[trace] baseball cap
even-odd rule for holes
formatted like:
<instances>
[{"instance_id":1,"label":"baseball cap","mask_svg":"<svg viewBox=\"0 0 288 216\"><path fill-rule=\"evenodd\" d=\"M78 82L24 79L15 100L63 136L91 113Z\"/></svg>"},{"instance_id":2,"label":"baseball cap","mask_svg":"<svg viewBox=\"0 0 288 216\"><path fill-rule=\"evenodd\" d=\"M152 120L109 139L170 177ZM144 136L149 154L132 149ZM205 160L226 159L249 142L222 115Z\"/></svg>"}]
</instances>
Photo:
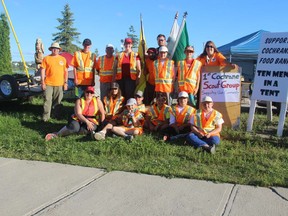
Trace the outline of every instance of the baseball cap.
<instances>
[{"instance_id":1,"label":"baseball cap","mask_svg":"<svg viewBox=\"0 0 288 216\"><path fill-rule=\"evenodd\" d=\"M188 98L188 93L184 91L182 91L178 94L178 98L179 98L183 97L181 98L185 97L183 98Z\"/></svg>"},{"instance_id":2,"label":"baseball cap","mask_svg":"<svg viewBox=\"0 0 288 216\"><path fill-rule=\"evenodd\" d=\"M213 102L212 98L209 96L205 96L202 101L203 102Z\"/></svg>"},{"instance_id":3,"label":"baseball cap","mask_svg":"<svg viewBox=\"0 0 288 216\"><path fill-rule=\"evenodd\" d=\"M135 96L138 96L143 97L143 92L140 90L138 90L135 94Z\"/></svg>"},{"instance_id":4,"label":"baseball cap","mask_svg":"<svg viewBox=\"0 0 288 216\"><path fill-rule=\"evenodd\" d=\"M168 48L166 46L162 46L159 48L159 52L168 52Z\"/></svg>"},{"instance_id":5,"label":"baseball cap","mask_svg":"<svg viewBox=\"0 0 288 216\"><path fill-rule=\"evenodd\" d=\"M147 53L156 53L157 52L156 48L152 47L150 47L147 51Z\"/></svg>"},{"instance_id":6,"label":"baseball cap","mask_svg":"<svg viewBox=\"0 0 288 216\"><path fill-rule=\"evenodd\" d=\"M127 102L126 104L127 106L132 105L137 105L136 99L132 98L130 98Z\"/></svg>"},{"instance_id":7,"label":"baseball cap","mask_svg":"<svg viewBox=\"0 0 288 216\"><path fill-rule=\"evenodd\" d=\"M92 92L94 95L95 91L95 90L93 86L88 86L85 90L85 92Z\"/></svg>"},{"instance_id":8,"label":"baseball cap","mask_svg":"<svg viewBox=\"0 0 288 216\"><path fill-rule=\"evenodd\" d=\"M124 44L134 43L133 42L131 38L125 38Z\"/></svg>"},{"instance_id":9,"label":"baseball cap","mask_svg":"<svg viewBox=\"0 0 288 216\"><path fill-rule=\"evenodd\" d=\"M106 48L113 48L114 50L114 46L112 44L108 44L107 43Z\"/></svg>"},{"instance_id":10,"label":"baseball cap","mask_svg":"<svg viewBox=\"0 0 288 216\"><path fill-rule=\"evenodd\" d=\"M84 46L90 46L92 43L90 39L86 38L86 40L85 38L82 44Z\"/></svg>"},{"instance_id":11,"label":"baseball cap","mask_svg":"<svg viewBox=\"0 0 288 216\"><path fill-rule=\"evenodd\" d=\"M189 45L190 46L186 46L185 51L190 51L194 52L194 47Z\"/></svg>"},{"instance_id":12,"label":"baseball cap","mask_svg":"<svg viewBox=\"0 0 288 216\"><path fill-rule=\"evenodd\" d=\"M117 82L113 82L113 84L112 82L110 88L113 89L119 88L119 84Z\"/></svg>"}]
</instances>

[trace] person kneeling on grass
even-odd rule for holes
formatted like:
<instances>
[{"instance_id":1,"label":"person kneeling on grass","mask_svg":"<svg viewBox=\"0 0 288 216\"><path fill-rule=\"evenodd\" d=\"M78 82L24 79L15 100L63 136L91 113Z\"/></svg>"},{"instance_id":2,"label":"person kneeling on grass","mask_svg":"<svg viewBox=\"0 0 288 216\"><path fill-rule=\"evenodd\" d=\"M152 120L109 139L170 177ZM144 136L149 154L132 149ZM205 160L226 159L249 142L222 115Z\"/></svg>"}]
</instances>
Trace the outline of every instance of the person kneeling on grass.
<instances>
[{"instance_id":1,"label":"person kneeling on grass","mask_svg":"<svg viewBox=\"0 0 288 216\"><path fill-rule=\"evenodd\" d=\"M58 136L67 136L73 134L89 134L98 129L100 122L103 122L105 118L105 113L103 105L99 97L95 97L94 93L95 93L94 87L88 86L84 93L84 97L80 98L76 100L74 109L76 113L72 115L69 121L67 126L65 126L57 132L47 134L45 138L47 141Z\"/></svg>"},{"instance_id":2,"label":"person kneeling on grass","mask_svg":"<svg viewBox=\"0 0 288 216\"><path fill-rule=\"evenodd\" d=\"M192 133L189 134L186 139L188 143L194 146L195 148L202 147L204 151L211 153L215 153L215 145L220 144L220 133L222 129L222 125L224 121L221 113L213 109L213 101L211 97L205 96L201 103L201 108L197 110L195 115L191 118L193 118L194 125L191 126Z\"/></svg>"},{"instance_id":3,"label":"person kneeling on grass","mask_svg":"<svg viewBox=\"0 0 288 216\"><path fill-rule=\"evenodd\" d=\"M96 140L104 140L108 130L111 130L111 132L119 136L121 136L130 141L134 138L134 136L142 134L143 130L142 127L141 122L144 118L140 111L137 108L137 103L135 99L134 98L130 98L127 102L126 104L126 108L120 115L118 120L119 124L117 126L113 126L110 122L100 131L94 134L95 141Z\"/></svg>"}]
</instances>

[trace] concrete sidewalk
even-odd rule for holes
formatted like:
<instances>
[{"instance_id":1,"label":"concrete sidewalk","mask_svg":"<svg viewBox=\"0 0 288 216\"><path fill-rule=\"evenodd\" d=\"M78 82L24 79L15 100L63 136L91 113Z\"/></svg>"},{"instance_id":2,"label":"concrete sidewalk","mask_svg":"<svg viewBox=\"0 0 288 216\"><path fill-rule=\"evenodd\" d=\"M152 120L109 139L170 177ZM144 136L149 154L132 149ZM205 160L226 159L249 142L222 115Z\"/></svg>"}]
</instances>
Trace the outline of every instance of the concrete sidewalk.
<instances>
[{"instance_id":1,"label":"concrete sidewalk","mask_svg":"<svg viewBox=\"0 0 288 216\"><path fill-rule=\"evenodd\" d=\"M212 182L177 178L171 179L155 176L115 171L111 172L106 172L100 169L90 168L52 163L0 158L0 216L36 215L78 216L87 215L134 215L192 215L199 216L205 215L210 216L214 215L229 216L239 215L252 216L268 216L288 215L288 188L267 188L228 184L217 184Z\"/></svg>"}]
</instances>

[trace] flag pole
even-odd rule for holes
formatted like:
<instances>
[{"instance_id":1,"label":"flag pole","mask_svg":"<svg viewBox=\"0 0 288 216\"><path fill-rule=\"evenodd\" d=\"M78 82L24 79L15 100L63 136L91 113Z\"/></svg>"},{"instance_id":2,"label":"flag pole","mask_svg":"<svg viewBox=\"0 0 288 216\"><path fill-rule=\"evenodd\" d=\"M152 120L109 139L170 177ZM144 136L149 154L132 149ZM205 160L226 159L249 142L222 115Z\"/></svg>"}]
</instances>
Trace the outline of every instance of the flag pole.
<instances>
[{"instance_id":1,"label":"flag pole","mask_svg":"<svg viewBox=\"0 0 288 216\"><path fill-rule=\"evenodd\" d=\"M179 32L178 20L179 12L177 11L175 15L174 20L170 33L169 37L167 41L167 47L169 52L172 51L171 52L171 53L169 53L170 56L169 55L169 59L172 59L172 54L173 49L174 49L177 36L178 36ZM177 25L177 30L175 31L178 31L176 37L176 38L172 36L174 35L173 34L176 28ZM170 43L173 43L172 50L171 50L171 46Z\"/></svg>"},{"instance_id":2,"label":"flag pole","mask_svg":"<svg viewBox=\"0 0 288 216\"><path fill-rule=\"evenodd\" d=\"M183 29L186 21L186 18L188 14L187 12L184 12L183 18L180 29L179 30L175 43L175 44L172 51L171 55L171 59L172 59L176 49L178 43Z\"/></svg>"},{"instance_id":3,"label":"flag pole","mask_svg":"<svg viewBox=\"0 0 288 216\"><path fill-rule=\"evenodd\" d=\"M140 12L140 19L141 33L142 40L141 42L143 58L144 58L142 61L143 65L143 72L145 67L145 42L144 37L143 26L143 22L142 15Z\"/></svg>"}]
</instances>

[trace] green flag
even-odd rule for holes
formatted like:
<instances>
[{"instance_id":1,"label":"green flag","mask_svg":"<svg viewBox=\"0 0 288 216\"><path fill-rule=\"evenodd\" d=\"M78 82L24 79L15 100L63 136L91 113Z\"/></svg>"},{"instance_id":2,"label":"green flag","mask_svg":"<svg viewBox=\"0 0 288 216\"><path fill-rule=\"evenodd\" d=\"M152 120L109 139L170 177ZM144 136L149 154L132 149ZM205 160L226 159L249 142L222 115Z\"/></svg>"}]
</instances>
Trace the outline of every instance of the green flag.
<instances>
[{"instance_id":1,"label":"green flag","mask_svg":"<svg viewBox=\"0 0 288 216\"><path fill-rule=\"evenodd\" d=\"M184 18L180 29L179 32L176 42L175 46L175 50L173 54L172 58L175 62L176 63L181 60L185 59L186 56L185 55L184 51L186 46L189 45L189 38L187 29L186 25L186 21Z\"/></svg>"}]
</instances>

